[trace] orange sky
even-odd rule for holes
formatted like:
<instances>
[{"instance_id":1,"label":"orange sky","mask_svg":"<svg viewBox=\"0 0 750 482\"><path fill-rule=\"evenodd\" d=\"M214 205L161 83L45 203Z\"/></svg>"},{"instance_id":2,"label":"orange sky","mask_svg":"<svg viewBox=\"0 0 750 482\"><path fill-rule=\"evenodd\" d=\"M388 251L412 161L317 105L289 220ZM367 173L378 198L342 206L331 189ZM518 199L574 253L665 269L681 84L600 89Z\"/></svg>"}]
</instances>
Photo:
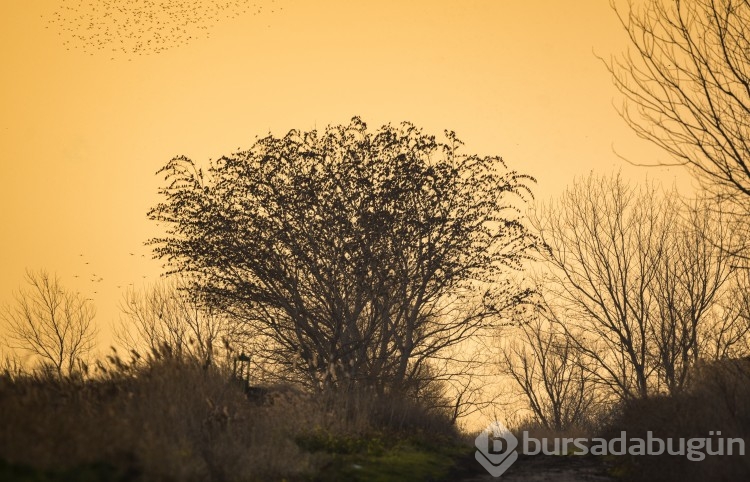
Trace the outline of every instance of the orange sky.
<instances>
[{"instance_id":1,"label":"orange sky","mask_svg":"<svg viewBox=\"0 0 750 482\"><path fill-rule=\"evenodd\" d=\"M261 11L233 18L206 18L204 26L187 45L168 41L163 52L147 55L93 49L54 21L61 7L79 8L96 0L5 0L0 3L0 111L1 199L0 303L8 302L23 280L25 268L57 271L64 284L94 298L103 332L118 318L118 303L125 286L156 279L160 269L142 242L159 233L146 217L161 180L153 174L174 155L183 154L201 162L251 145L254 136L345 123L356 114L372 126L408 120L438 135L444 129L455 130L471 152L502 155L511 168L536 176L536 196L545 199L559 192L576 177L593 169L604 172L620 168L635 178L653 177L687 186L691 183L680 169L645 170L627 165L614 154L612 148L636 161L667 160L663 154L632 134L611 105L620 99L595 52L605 57L623 50L625 38L606 0L384 1L375 2L282 0L250 2ZM117 0L135 12L149 0ZM145 20L134 32L167 27ZM132 28L109 16L101 22L120 22L119 32ZM82 38L95 31L78 28Z\"/></svg>"}]
</instances>

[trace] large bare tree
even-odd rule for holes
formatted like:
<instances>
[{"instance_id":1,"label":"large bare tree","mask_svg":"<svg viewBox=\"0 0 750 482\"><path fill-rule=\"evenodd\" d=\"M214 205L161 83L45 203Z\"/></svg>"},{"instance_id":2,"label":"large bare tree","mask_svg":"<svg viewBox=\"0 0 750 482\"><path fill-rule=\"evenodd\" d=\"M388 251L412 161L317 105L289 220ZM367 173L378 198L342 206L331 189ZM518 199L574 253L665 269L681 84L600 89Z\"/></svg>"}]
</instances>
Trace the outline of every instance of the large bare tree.
<instances>
[{"instance_id":1,"label":"large bare tree","mask_svg":"<svg viewBox=\"0 0 750 482\"><path fill-rule=\"evenodd\" d=\"M351 123L311 132L291 131L281 139L271 136L257 140L249 150L223 157L203 171L185 157L174 158L162 171L166 175L165 200L150 211L150 217L169 226L168 236L154 241L157 255L167 260L172 270L192 274L191 292L243 322L268 343L261 353L279 366L295 372L311 385L336 387L354 384L395 389L428 372L430 361L484 328L497 323L529 295L510 280L508 272L518 269L537 241L522 224L518 209L523 206L531 178L507 169L500 157L461 154L461 142L449 131L442 142L408 123L371 130L357 117Z\"/></svg>"},{"instance_id":2,"label":"large bare tree","mask_svg":"<svg viewBox=\"0 0 750 482\"><path fill-rule=\"evenodd\" d=\"M609 390L620 398L644 397L656 391L677 391L684 385L690 367L701 355L702 335L715 321L715 314L735 272L731 256L721 244L727 233L722 219L716 215L717 210L700 201L691 206L680 203L674 192L663 192L652 183L636 187L623 181L620 176L602 177L592 175L569 188L558 201L543 209L538 221L542 237L550 248L547 257L553 282L549 288L562 305L557 317L579 350L592 361L592 374Z\"/></svg>"},{"instance_id":3,"label":"large bare tree","mask_svg":"<svg viewBox=\"0 0 750 482\"><path fill-rule=\"evenodd\" d=\"M59 376L72 374L78 367L78 362L83 361L93 348L97 331L94 322L95 310L92 303L79 294L63 288L58 278L42 270L38 272L28 271L26 277L28 288L19 290L16 296L15 304L5 306L0 315L10 330L10 341L13 348L21 349L35 356L42 366L50 368Z\"/></svg>"},{"instance_id":4,"label":"large bare tree","mask_svg":"<svg viewBox=\"0 0 750 482\"><path fill-rule=\"evenodd\" d=\"M619 9L612 4L629 38L632 49L624 56L606 62L617 87L626 97L621 114L637 134L663 148L674 157L676 163L688 166L708 191L733 198L746 216L750 211L750 49L750 3L745 0L647 0L643 2L628 2L629 8Z\"/></svg>"}]
</instances>

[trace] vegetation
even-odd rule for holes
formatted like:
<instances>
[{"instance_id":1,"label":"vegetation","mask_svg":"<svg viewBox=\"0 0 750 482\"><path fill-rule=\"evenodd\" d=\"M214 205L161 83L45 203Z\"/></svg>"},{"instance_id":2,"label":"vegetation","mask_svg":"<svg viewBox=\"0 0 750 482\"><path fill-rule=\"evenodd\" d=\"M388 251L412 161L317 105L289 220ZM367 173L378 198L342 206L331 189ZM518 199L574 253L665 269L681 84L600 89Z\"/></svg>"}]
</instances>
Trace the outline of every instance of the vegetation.
<instances>
[{"instance_id":1,"label":"vegetation","mask_svg":"<svg viewBox=\"0 0 750 482\"><path fill-rule=\"evenodd\" d=\"M534 178L507 168L501 157L467 154L453 131L439 139L408 123L371 129L357 116L348 124L257 139L250 149L221 157L204 168L180 155L163 166L162 200L147 215L167 228L165 236L148 241L167 269L166 282L124 294L118 339L128 354L91 360L97 332L91 300L65 289L58 278L43 271L27 273L27 285L0 313L11 348L28 356L26 364L10 358L0 380L0 479L14 481L335 481L449 480L470 451L457 424L460 416L499 400L481 400L478 374L487 364L464 349L468 341L485 347L489 337L501 338L497 366L524 407L514 426L536 437L616 436L674 438L737 437L750 444L750 254L750 2L738 0L646 0L613 7L630 41L630 52L604 62L625 101L619 113L639 136L654 143L691 171L704 189L692 200L651 183L631 184L615 174L578 179L557 199L539 208L529 228L523 214ZM628 480L750 480L748 457L712 456L699 463L680 455L620 457L612 474ZM525 267L538 267L534 288L517 279Z\"/></svg>"},{"instance_id":2,"label":"vegetation","mask_svg":"<svg viewBox=\"0 0 750 482\"><path fill-rule=\"evenodd\" d=\"M645 438L648 431L661 438L713 438L713 452L717 451L719 437L744 439L746 448L750 442L750 358L742 358L700 363L693 369L695 373L686 389L678 394L656 396L627 402L618 407L603 432L605 436L614 436L624 429L630 437ZM619 461L620 471L626 480L652 481L671 480L692 481L715 480L747 480L750 476L750 461L747 456L712 455L699 462L686 461L685 457L664 454L656 456L631 456Z\"/></svg>"},{"instance_id":3,"label":"vegetation","mask_svg":"<svg viewBox=\"0 0 750 482\"><path fill-rule=\"evenodd\" d=\"M0 411L4 428L0 433L0 477L4 480L183 480L187 481L236 480L240 481L293 480L394 480L425 480L447 474L455 458L468 452L458 441L457 432L448 415L408 399L351 394L347 399L307 393L281 386L268 386L262 401L249 401L242 383L221 368L204 366L201 359L177 355L166 346L157 352L123 361L115 352L88 377L54 377L43 374L23 374L7 372L0 378Z\"/></svg>"},{"instance_id":4,"label":"vegetation","mask_svg":"<svg viewBox=\"0 0 750 482\"><path fill-rule=\"evenodd\" d=\"M478 404L471 372L477 361L456 356L460 343L508 323L533 294L512 279L539 241L529 232L520 213L533 178L506 169L501 158L460 154L460 141L450 132L442 143L408 123L372 132L356 117L349 125L258 140L250 150L219 159L205 173L186 158L175 158L166 167L165 199L148 216L169 225L167 237L152 240L156 254L168 259L167 281L141 290L128 290L122 301L118 339L127 350L127 361L115 351L103 362L83 361L91 342L93 312L84 300L71 324L56 311L65 292L45 274L29 278L37 292L23 295L6 312L16 328L17 339L43 354L61 351L55 372L9 365L0 381L0 412L5 429L0 436L0 474L10 479L89 480L433 480L448 477L457 459L471 453L456 425L458 417ZM23 317L37 295L50 313ZM48 325L59 338L35 338L36 331Z\"/></svg>"},{"instance_id":5,"label":"vegetation","mask_svg":"<svg viewBox=\"0 0 750 482\"><path fill-rule=\"evenodd\" d=\"M625 430L629 437L644 437L648 430L660 437L737 437L750 440L748 395L750 342L749 265L747 238L750 179L748 142L750 9L747 2L728 0L651 0L614 7L633 48L624 56L604 61L624 99L621 115L638 135L665 149L678 165L685 165L704 188L690 201L651 184L631 185L616 177L591 176L573 184L561 198L542 208L535 224L548 249L544 252L538 291L543 300L537 310L516 329L517 340L505 343L499 362L527 406L529 415L516 425L551 436L564 434L614 436ZM750 474L747 457L713 456L697 464L682 457L664 455L621 459L616 474L630 480L745 480Z\"/></svg>"},{"instance_id":6,"label":"vegetation","mask_svg":"<svg viewBox=\"0 0 750 482\"><path fill-rule=\"evenodd\" d=\"M231 358L243 353L251 353L250 341L243 333L242 329L228 317L213 309L206 309L184 290L186 282L178 277L171 277L141 289L130 288L125 292L120 307L122 315L121 322L116 335L121 345L130 350L139 350L146 349L152 352L166 346L175 352L199 360L205 366L227 364Z\"/></svg>"},{"instance_id":7,"label":"vegetation","mask_svg":"<svg viewBox=\"0 0 750 482\"><path fill-rule=\"evenodd\" d=\"M456 477L472 449L457 426L458 418L483 404L474 371L488 367L462 350L465 342L501 338L500 369L528 410L514 424L534 437L642 435L649 431L662 438L706 437L711 430L750 441L750 278L744 240L748 218L737 211L737 193L686 200L653 184L632 185L614 174L577 180L558 200L539 207L529 230L521 213L532 178L507 169L500 158L460 154L460 142L452 132L441 142L408 123L372 131L357 117L348 125L257 140L251 149L218 159L205 172L186 157L174 158L165 168L164 200L148 216L169 226L166 236L150 241L169 269L163 283L124 294L118 339L127 351L125 359L115 350L102 362L88 359L95 338L94 311L88 300L64 290L57 277L29 272L28 285L2 313L15 346L35 356L30 367L9 361L0 381L0 477L5 480L351 481L446 480ZM750 466L743 457L713 457L697 466L685 458L664 456L617 459L613 474L634 480L699 480L715 473L726 479L748 478ZM513 277L534 260L540 268L533 289Z\"/></svg>"},{"instance_id":8,"label":"vegetation","mask_svg":"<svg viewBox=\"0 0 750 482\"><path fill-rule=\"evenodd\" d=\"M551 306L550 321L564 333L584 359L582 363L594 382L617 399L643 398L654 392L679 392L687 381L689 369L697 360L714 358L720 354L746 349L747 315L739 316L727 327L716 320L732 318L735 314L725 309L729 288L743 281L727 242L731 237L719 206L706 200L700 200L684 206L674 192L661 193L656 186L635 186L627 184L618 177L591 177L574 183L554 205L542 209L538 226L550 250L544 258L547 269L546 287ZM721 330L741 330L741 337L729 336Z\"/></svg>"},{"instance_id":9,"label":"vegetation","mask_svg":"<svg viewBox=\"0 0 750 482\"><path fill-rule=\"evenodd\" d=\"M79 294L64 289L58 278L43 271L37 273L29 271L26 279L28 287L19 291L14 305L5 307L0 313L0 319L8 326L11 347L20 349L32 355L43 367L59 376L72 374L88 356L94 345L97 330L94 322L95 310L92 303Z\"/></svg>"},{"instance_id":10,"label":"vegetation","mask_svg":"<svg viewBox=\"0 0 750 482\"><path fill-rule=\"evenodd\" d=\"M746 215L750 190L750 135L747 120L750 109L750 33L750 6L747 2L731 0L649 0L644 2L628 3L629 9L615 9L633 48L627 55L606 63L615 84L625 98L621 114L637 134L661 147L673 156L677 164L687 166L706 190L720 197L733 199Z\"/></svg>"},{"instance_id":11,"label":"vegetation","mask_svg":"<svg viewBox=\"0 0 750 482\"><path fill-rule=\"evenodd\" d=\"M357 117L349 125L331 126L323 132L290 131L285 137L258 139L249 150L221 158L204 171L184 156L173 159L161 170L166 176L165 199L148 216L169 226L167 236L152 241L157 255L167 260L169 269L187 276L189 293L209 308L221 310L264 344L264 350L255 353L287 378L316 389L346 390L370 386L379 393L414 389L437 379L449 379L470 369L465 365L443 373L437 361L444 360L458 344L508 321L532 293L512 281L510 275L521 268L538 241L527 229L519 212L529 192L530 177L505 168L502 158L461 154L459 138L449 131L442 142L411 124L387 125L373 132Z\"/></svg>"}]
</instances>

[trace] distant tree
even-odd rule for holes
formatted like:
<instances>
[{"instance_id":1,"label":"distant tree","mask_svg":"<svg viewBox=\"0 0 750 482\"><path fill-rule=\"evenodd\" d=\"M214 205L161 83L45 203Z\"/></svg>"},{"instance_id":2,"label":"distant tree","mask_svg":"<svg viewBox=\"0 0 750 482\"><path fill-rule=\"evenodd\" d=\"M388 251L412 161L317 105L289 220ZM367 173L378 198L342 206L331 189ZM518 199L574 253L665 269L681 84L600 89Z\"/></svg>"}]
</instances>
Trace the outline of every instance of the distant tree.
<instances>
[{"instance_id":1,"label":"distant tree","mask_svg":"<svg viewBox=\"0 0 750 482\"><path fill-rule=\"evenodd\" d=\"M147 347L153 354L168 346L174 353L192 357L206 366L229 361L225 357L242 354L244 337L241 328L237 324L215 309L203 306L184 289L186 282L173 277L143 289L129 289L124 295L120 307L123 317L117 335L120 342L130 349L137 351Z\"/></svg>"},{"instance_id":2,"label":"distant tree","mask_svg":"<svg viewBox=\"0 0 750 482\"><path fill-rule=\"evenodd\" d=\"M679 391L684 385L691 366L702 356L703 337L715 323L715 315L736 271L732 257L723 246L722 239L731 237L717 209L699 202L692 206L681 205L675 193L662 193L652 184L637 187L627 184L619 176L601 177L592 175L568 189L556 203L543 210L538 225L543 239L550 248L547 258L552 279L549 289L557 299L565 316L558 317L578 349L592 362L591 369L596 380L619 398L641 398L657 391ZM725 335L733 331L734 327L723 327Z\"/></svg>"},{"instance_id":3,"label":"distant tree","mask_svg":"<svg viewBox=\"0 0 750 482\"><path fill-rule=\"evenodd\" d=\"M59 376L72 374L78 367L79 361L83 361L93 348L97 331L94 322L95 310L91 302L78 294L64 289L56 276L51 276L45 271L34 272L28 271L26 277L28 288L17 292L15 304L5 306L0 315L9 328L12 348L25 350L38 358L43 367L51 369Z\"/></svg>"},{"instance_id":4,"label":"distant tree","mask_svg":"<svg viewBox=\"0 0 750 482\"><path fill-rule=\"evenodd\" d=\"M659 259L653 285L648 288L653 295L658 314L650 328L650 337L654 344L653 349L660 382L671 393L681 390L685 386L693 367L699 359L712 357L712 352L702 350L710 327L716 327L714 320L727 314L721 307L731 289L739 280L733 257L729 253L727 239L732 238L728 217L718 204L704 198L699 198L679 207L678 216L672 225L666 226L669 234L666 245ZM738 317L725 327L725 333L738 331L742 322Z\"/></svg>"},{"instance_id":5,"label":"distant tree","mask_svg":"<svg viewBox=\"0 0 750 482\"><path fill-rule=\"evenodd\" d=\"M159 172L166 173L165 200L150 211L149 218L168 225L168 236L153 240L157 256L165 258L172 271L192 274L191 292L244 323L267 341L263 356L315 386L341 386L353 383L397 390L419 375L433 358L481 330L504 320L527 299L529 291L512 282L508 271L518 270L537 242L521 221L520 211L533 178L507 170L501 157L460 154L460 140L450 131L442 142L408 123L371 130L357 117L349 125L331 126L323 132L290 131L286 136L261 138L248 150L218 159L204 172L185 157L174 158Z\"/></svg>"},{"instance_id":6,"label":"distant tree","mask_svg":"<svg viewBox=\"0 0 750 482\"><path fill-rule=\"evenodd\" d=\"M626 98L621 114L638 135L663 148L674 157L677 163L688 167L708 190L718 195L732 197L745 215L750 214L750 99L750 2L742 0L648 0L644 2L628 2L629 9L623 10L612 4L630 40L633 50L623 57L606 62L615 84Z\"/></svg>"},{"instance_id":7,"label":"distant tree","mask_svg":"<svg viewBox=\"0 0 750 482\"><path fill-rule=\"evenodd\" d=\"M703 358L712 359L738 358L750 356L750 270L737 270L727 291L720 301L720 309L712 317L711 322L704 327L699 335L700 351Z\"/></svg>"},{"instance_id":8,"label":"distant tree","mask_svg":"<svg viewBox=\"0 0 750 482\"><path fill-rule=\"evenodd\" d=\"M504 348L500 362L502 371L509 376L537 423L550 430L560 431L586 424L597 401L590 364L583 352L577 348L576 341L561 326L559 320L552 320L556 313L547 305L544 309L536 310L532 318L518 327L518 335Z\"/></svg>"}]
</instances>

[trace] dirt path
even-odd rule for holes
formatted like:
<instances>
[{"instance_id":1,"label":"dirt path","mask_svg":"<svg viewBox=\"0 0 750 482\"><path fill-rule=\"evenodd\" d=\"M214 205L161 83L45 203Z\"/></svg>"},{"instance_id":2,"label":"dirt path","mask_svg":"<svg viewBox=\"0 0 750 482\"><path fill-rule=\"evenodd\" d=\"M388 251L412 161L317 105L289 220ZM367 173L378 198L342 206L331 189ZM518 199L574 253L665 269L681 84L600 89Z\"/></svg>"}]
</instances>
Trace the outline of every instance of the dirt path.
<instances>
[{"instance_id":1,"label":"dirt path","mask_svg":"<svg viewBox=\"0 0 750 482\"><path fill-rule=\"evenodd\" d=\"M483 470L476 460L465 459L462 464L466 471L472 471L462 475L459 482L489 482L493 481L510 482L541 482L545 481L576 482L580 481L593 482L612 482L618 480L609 474L612 468L610 464L600 458L592 456L550 456L540 455L532 456L520 455L517 461L503 474L497 478L493 477Z\"/></svg>"}]
</instances>

